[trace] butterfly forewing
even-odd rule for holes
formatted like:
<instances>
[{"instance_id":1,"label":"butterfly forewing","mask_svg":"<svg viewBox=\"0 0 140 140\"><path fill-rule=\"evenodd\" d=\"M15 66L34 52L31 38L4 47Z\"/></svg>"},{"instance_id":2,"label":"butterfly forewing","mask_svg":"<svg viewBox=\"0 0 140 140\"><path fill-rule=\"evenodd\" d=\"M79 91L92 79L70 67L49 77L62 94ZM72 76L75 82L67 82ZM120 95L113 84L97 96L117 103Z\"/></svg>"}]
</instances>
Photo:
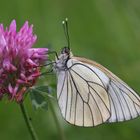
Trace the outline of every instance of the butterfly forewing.
<instances>
[{"instance_id":1,"label":"butterfly forewing","mask_svg":"<svg viewBox=\"0 0 140 140\"><path fill-rule=\"evenodd\" d=\"M111 72L101 65L93 61L82 58L76 57L72 59L75 59L85 64L86 65L90 65L90 67L94 67L101 71L109 78L109 82L108 82L106 90L107 90L108 95L110 103L110 107L111 111L110 110L111 115L109 119L108 118L108 122L116 122L128 120L135 118L139 115L140 115L140 96L131 88L119 78ZM98 74L101 78L103 80L100 74L98 72Z\"/></svg>"}]
</instances>

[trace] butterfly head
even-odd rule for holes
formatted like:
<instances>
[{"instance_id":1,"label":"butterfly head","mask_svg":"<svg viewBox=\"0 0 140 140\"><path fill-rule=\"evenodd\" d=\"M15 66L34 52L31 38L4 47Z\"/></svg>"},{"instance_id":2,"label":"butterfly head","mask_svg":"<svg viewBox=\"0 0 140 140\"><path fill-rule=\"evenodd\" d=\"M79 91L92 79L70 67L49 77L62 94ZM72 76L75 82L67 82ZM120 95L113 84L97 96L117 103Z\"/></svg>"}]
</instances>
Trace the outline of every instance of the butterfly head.
<instances>
[{"instance_id":1,"label":"butterfly head","mask_svg":"<svg viewBox=\"0 0 140 140\"><path fill-rule=\"evenodd\" d=\"M70 48L68 47L63 47L61 51L61 54L65 54L69 55L70 53Z\"/></svg>"},{"instance_id":2,"label":"butterfly head","mask_svg":"<svg viewBox=\"0 0 140 140\"><path fill-rule=\"evenodd\" d=\"M73 56L73 55L70 48L65 46L66 47L63 47L61 51L60 56L64 56L68 58L68 59Z\"/></svg>"},{"instance_id":3,"label":"butterfly head","mask_svg":"<svg viewBox=\"0 0 140 140\"><path fill-rule=\"evenodd\" d=\"M56 59L55 68L57 71L61 70L65 70L66 69L68 60L73 56L70 48L69 34L68 31L68 19L66 18L62 23L64 29L65 37L66 35L67 45L64 47L63 47L60 53L60 54Z\"/></svg>"},{"instance_id":4,"label":"butterfly head","mask_svg":"<svg viewBox=\"0 0 140 140\"><path fill-rule=\"evenodd\" d=\"M66 47L63 47L58 58L60 60L66 61L71 57L71 53L70 48Z\"/></svg>"},{"instance_id":5,"label":"butterfly head","mask_svg":"<svg viewBox=\"0 0 140 140\"><path fill-rule=\"evenodd\" d=\"M65 70L66 68L67 61L72 57L72 53L70 49L71 48L66 47L62 48L62 49L59 56L58 55L58 59L56 59L55 69L59 71L60 70Z\"/></svg>"}]
</instances>

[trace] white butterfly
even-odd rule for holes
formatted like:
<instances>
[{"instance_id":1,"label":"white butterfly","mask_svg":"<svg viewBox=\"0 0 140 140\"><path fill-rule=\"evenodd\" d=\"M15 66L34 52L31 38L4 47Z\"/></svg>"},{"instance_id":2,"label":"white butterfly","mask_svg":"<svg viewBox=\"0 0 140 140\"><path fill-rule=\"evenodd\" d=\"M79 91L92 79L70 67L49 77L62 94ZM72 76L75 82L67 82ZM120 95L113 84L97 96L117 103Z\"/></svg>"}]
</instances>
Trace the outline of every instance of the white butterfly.
<instances>
[{"instance_id":1,"label":"white butterfly","mask_svg":"<svg viewBox=\"0 0 140 140\"><path fill-rule=\"evenodd\" d=\"M72 124L79 126L83 126L87 127L94 126L107 122L119 122L129 120L135 118L140 115L140 96L131 88L114 74L101 65L95 62L84 58L78 57L74 57L71 52L69 47L64 47L54 66L56 71L58 80L57 87L57 96L58 102L62 115L66 121Z\"/></svg>"}]
</instances>

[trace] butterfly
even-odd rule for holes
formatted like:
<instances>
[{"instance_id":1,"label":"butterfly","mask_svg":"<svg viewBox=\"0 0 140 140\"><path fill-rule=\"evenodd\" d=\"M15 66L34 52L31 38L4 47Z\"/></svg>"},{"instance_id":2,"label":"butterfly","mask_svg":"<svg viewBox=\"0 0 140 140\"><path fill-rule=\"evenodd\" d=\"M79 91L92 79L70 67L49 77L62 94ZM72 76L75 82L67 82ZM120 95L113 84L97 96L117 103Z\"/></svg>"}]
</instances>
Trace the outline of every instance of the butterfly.
<instances>
[{"instance_id":1,"label":"butterfly","mask_svg":"<svg viewBox=\"0 0 140 140\"><path fill-rule=\"evenodd\" d=\"M89 127L96 126L100 124L105 123L120 122L133 119L140 115L140 97L137 93L118 77L103 66L94 61L85 58L72 56L73 55L69 46L69 41L68 28L67 19L63 23L65 29L65 33L68 41L68 47L64 47L55 62L54 67L57 77L57 97L60 110L62 115L67 122L74 125L79 126Z\"/></svg>"}]
</instances>

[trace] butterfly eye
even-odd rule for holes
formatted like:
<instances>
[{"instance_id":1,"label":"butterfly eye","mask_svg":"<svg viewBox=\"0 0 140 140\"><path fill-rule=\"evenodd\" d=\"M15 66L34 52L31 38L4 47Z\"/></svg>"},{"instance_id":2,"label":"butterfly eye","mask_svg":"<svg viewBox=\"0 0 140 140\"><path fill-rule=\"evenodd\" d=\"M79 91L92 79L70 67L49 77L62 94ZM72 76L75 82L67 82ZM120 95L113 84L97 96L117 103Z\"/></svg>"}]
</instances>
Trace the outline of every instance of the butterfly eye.
<instances>
[{"instance_id":1,"label":"butterfly eye","mask_svg":"<svg viewBox=\"0 0 140 140\"><path fill-rule=\"evenodd\" d=\"M70 52L70 51L68 47L64 47L61 52L61 54L69 54Z\"/></svg>"}]
</instances>

